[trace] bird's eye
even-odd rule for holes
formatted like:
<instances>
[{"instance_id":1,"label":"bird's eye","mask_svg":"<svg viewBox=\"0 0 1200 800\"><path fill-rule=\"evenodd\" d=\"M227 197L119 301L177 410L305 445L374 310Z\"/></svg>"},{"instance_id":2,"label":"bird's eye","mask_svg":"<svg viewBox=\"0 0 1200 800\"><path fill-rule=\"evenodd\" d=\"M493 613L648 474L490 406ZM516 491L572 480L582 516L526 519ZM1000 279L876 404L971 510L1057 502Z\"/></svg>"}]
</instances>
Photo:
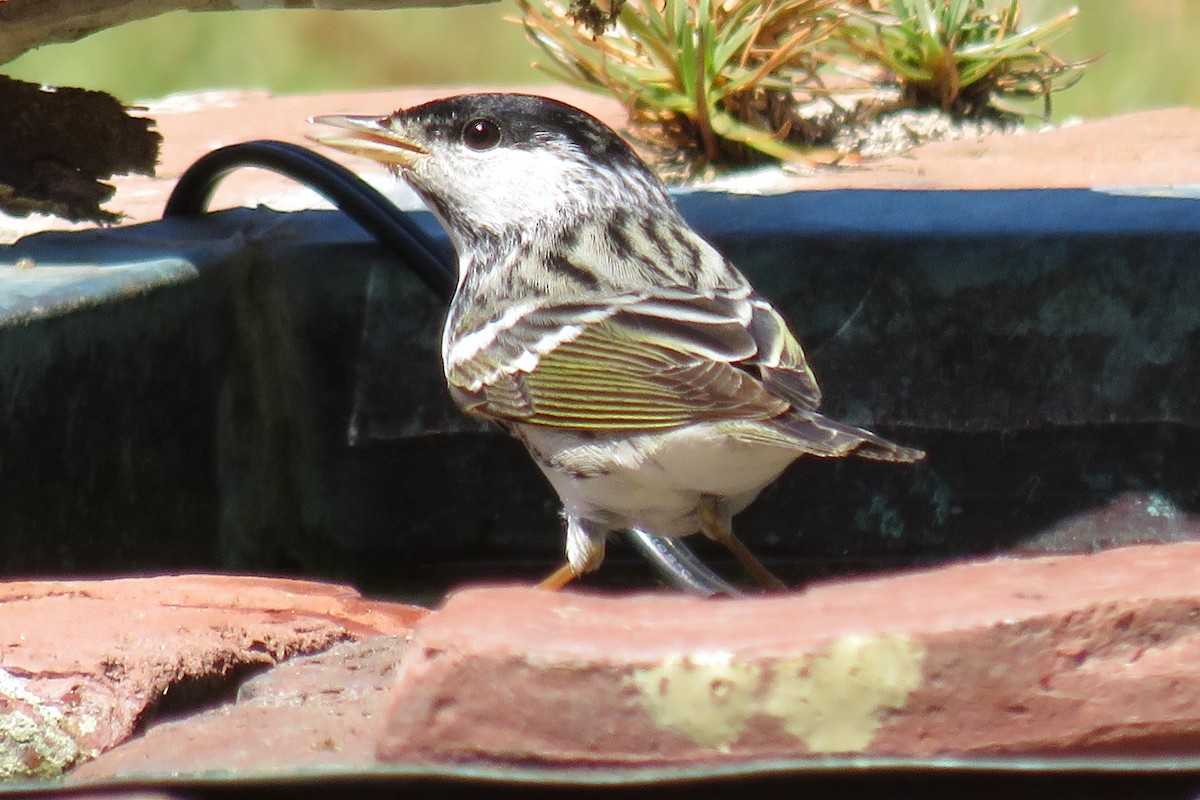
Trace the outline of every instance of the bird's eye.
<instances>
[{"instance_id":1,"label":"bird's eye","mask_svg":"<svg viewBox=\"0 0 1200 800\"><path fill-rule=\"evenodd\" d=\"M500 128L494 121L484 118L477 118L467 123L462 133L463 142L469 147L476 150L486 150L494 147L499 143L501 136Z\"/></svg>"}]
</instances>

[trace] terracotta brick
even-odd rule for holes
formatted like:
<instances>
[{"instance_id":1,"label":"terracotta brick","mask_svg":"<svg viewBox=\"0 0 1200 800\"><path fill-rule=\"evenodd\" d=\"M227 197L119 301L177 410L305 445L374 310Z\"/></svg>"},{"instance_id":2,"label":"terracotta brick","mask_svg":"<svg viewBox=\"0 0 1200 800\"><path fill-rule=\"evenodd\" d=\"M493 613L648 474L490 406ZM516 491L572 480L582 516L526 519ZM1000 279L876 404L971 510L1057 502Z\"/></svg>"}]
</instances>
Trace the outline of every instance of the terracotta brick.
<instances>
[{"instance_id":1,"label":"terracotta brick","mask_svg":"<svg viewBox=\"0 0 1200 800\"><path fill-rule=\"evenodd\" d=\"M198 575L113 580L0 582L0 779L18 776L52 776L125 740L141 716L170 689L193 679L223 675L243 665L269 665L296 654L318 652L347 639L406 632L423 610L397 604L367 602L348 587L302 581L261 578Z\"/></svg>"},{"instance_id":2,"label":"terracotta brick","mask_svg":"<svg viewBox=\"0 0 1200 800\"><path fill-rule=\"evenodd\" d=\"M75 785L101 785L116 780L166 780L175 775L284 775L368 771L375 762L374 750L405 646L404 637L379 636L340 644L320 654L295 658L247 681L240 687L236 701L151 727L146 733L73 770L68 779Z\"/></svg>"},{"instance_id":3,"label":"terracotta brick","mask_svg":"<svg viewBox=\"0 0 1200 800\"><path fill-rule=\"evenodd\" d=\"M936 570L813 586L806 591L762 599L705 600L669 595L610 597L509 588L465 590L419 625L401 674L379 756L392 762L453 761L650 764L789 758L838 754L918 757L942 754L1072 753L1116 751L1200 752L1200 543L1126 548L1094 555L968 563Z\"/></svg>"}]
</instances>

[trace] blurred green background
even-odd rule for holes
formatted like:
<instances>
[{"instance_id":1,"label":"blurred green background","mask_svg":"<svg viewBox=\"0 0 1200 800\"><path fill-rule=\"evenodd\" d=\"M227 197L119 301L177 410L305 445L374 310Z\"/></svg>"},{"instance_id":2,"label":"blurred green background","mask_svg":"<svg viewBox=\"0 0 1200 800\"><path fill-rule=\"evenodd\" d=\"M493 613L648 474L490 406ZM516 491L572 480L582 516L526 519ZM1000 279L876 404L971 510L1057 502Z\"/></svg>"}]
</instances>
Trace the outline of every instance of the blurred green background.
<instances>
[{"instance_id":1,"label":"blurred green background","mask_svg":"<svg viewBox=\"0 0 1200 800\"><path fill-rule=\"evenodd\" d=\"M174 92L211 88L261 88L277 93L386 87L410 84L443 85L465 84L518 85L545 82L546 78L528 65L535 55L519 26L503 20L516 12L510 2L465 7L366 12L287 10L168 14L97 33L76 43L45 46L1 67L1 71L18 78L57 85L73 85L106 90L129 102L160 97ZM1200 0L1094 0L1083 4L1073 30L1055 49L1067 59L1105 53L1078 85L1054 97L1054 117L1093 117L1139 109L1175 105L1200 106L1200 70L1195 47L1200 38ZM1042 20L1074 5L1063 0L1025 0L1025 20Z\"/></svg>"}]
</instances>

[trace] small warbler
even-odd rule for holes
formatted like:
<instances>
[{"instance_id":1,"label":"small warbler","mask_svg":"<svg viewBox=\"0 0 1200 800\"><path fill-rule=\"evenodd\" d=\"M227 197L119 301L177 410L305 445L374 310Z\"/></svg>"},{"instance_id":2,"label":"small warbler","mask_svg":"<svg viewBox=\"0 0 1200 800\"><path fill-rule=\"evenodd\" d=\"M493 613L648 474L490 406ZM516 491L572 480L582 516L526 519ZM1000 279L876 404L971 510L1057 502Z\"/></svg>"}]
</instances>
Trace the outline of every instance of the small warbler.
<instances>
[{"instance_id":1,"label":"small warbler","mask_svg":"<svg viewBox=\"0 0 1200 800\"><path fill-rule=\"evenodd\" d=\"M636 527L654 536L675 537L701 532L725 544L763 584L781 586L732 534L731 519L802 454L910 462L924 454L818 414L821 393L801 347L783 319L734 266L684 222L661 181L614 131L579 109L538 96L494 93L454 96L383 116L322 116L310 121L341 130L314 138L321 143L386 164L421 196L449 233L459 257L458 282L441 338L445 376L454 399L465 411L497 421L523 442L557 492L565 508L568 562L542 583L556 588L601 564L608 533Z\"/></svg>"}]
</instances>

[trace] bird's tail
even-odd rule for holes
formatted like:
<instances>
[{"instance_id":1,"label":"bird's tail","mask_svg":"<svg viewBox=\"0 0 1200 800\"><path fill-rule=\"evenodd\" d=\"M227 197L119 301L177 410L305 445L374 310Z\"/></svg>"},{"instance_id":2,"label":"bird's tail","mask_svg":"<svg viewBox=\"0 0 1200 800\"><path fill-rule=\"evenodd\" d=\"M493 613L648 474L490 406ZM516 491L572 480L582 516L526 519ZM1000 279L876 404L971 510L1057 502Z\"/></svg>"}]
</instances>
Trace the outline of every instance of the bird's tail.
<instances>
[{"instance_id":1,"label":"bird's tail","mask_svg":"<svg viewBox=\"0 0 1200 800\"><path fill-rule=\"evenodd\" d=\"M838 457L855 456L873 460L895 462L915 462L926 457L923 451L893 443L867 430L836 421L815 412L793 412L775 420L789 435L799 440L806 452L823 457Z\"/></svg>"}]
</instances>

